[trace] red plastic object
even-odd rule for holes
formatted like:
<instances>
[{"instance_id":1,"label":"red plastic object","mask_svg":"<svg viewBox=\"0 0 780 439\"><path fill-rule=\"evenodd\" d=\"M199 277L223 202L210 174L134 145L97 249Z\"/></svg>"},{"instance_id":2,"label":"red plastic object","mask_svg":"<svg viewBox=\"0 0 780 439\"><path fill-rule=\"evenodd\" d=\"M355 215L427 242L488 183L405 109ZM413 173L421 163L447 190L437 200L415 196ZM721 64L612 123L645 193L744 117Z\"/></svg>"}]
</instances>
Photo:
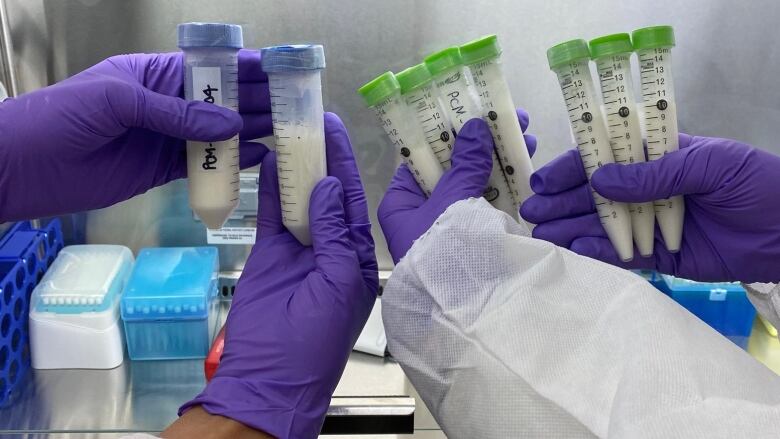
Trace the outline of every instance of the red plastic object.
<instances>
[{"instance_id":1,"label":"red plastic object","mask_svg":"<svg viewBox=\"0 0 780 439\"><path fill-rule=\"evenodd\" d=\"M223 326L217 335L211 347L204 363L205 375L207 381L210 381L216 372L219 365L224 348L225 327Z\"/></svg>"}]
</instances>

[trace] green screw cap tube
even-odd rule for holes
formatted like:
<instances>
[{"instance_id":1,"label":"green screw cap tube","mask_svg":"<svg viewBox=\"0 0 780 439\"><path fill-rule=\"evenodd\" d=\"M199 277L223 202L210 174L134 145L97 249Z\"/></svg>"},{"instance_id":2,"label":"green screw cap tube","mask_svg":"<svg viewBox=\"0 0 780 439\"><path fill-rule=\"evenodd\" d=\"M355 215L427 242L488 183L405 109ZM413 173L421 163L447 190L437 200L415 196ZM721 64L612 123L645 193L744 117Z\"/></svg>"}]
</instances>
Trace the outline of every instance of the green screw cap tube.
<instances>
[{"instance_id":1,"label":"green screw cap tube","mask_svg":"<svg viewBox=\"0 0 780 439\"><path fill-rule=\"evenodd\" d=\"M462 65L463 63L459 47L453 46L432 54L425 58L424 63L432 76L435 76L454 67Z\"/></svg>"},{"instance_id":2,"label":"green screw cap tube","mask_svg":"<svg viewBox=\"0 0 780 439\"><path fill-rule=\"evenodd\" d=\"M595 38L589 42L591 59L595 59L607 56L612 56L624 53L632 53L634 50L629 33L618 33Z\"/></svg>"},{"instance_id":3,"label":"green screw cap tube","mask_svg":"<svg viewBox=\"0 0 780 439\"><path fill-rule=\"evenodd\" d=\"M357 91L363 98L367 106L372 107L376 105L391 96L400 89L400 85L392 72L386 72L362 86Z\"/></svg>"},{"instance_id":4,"label":"green screw cap tube","mask_svg":"<svg viewBox=\"0 0 780 439\"><path fill-rule=\"evenodd\" d=\"M590 51L587 42L582 39L576 39L561 43L552 47L547 50L547 57L550 68L554 70L558 67L574 61L578 61L584 58L590 58Z\"/></svg>"},{"instance_id":5,"label":"green screw cap tube","mask_svg":"<svg viewBox=\"0 0 780 439\"><path fill-rule=\"evenodd\" d=\"M499 45L497 35L489 35L466 43L460 47L460 53L462 58L462 62L467 65L479 62L499 56L502 52L501 46Z\"/></svg>"},{"instance_id":6,"label":"green screw cap tube","mask_svg":"<svg viewBox=\"0 0 780 439\"><path fill-rule=\"evenodd\" d=\"M666 25L662 26L656 26L643 28L633 31L632 36L633 45L635 50L652 49L666 47L671 47L675 46L675 39L673 29L671 26Z\"/></svg>"},{"instance_id":7,"label":"green screw cap tube","mask_svg":"<svg viewBox=\"0 0 780 439\"><path fill-rule=\"evenodd\" d=\"M395 76L400 86L400 90L401 94L405 94L418 88L428 84L432 81L432 77L425 64L423 63L408 68L400 72Z\"/></svg>"}]
</instances>

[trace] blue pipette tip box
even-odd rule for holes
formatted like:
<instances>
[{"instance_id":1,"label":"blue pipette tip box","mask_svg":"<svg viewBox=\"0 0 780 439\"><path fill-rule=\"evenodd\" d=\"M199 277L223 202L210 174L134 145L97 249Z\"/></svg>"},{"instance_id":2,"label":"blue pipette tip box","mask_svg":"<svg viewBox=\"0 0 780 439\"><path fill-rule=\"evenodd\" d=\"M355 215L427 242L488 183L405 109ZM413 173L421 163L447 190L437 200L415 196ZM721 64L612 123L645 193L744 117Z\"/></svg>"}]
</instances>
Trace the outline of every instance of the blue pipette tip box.
<instances>
[{"instance_id":1,"label":"blue pipette tip box","mask_svg":"<svg viewBox=\"0 0 780 439\"><path fill-rule=\"evenodd\" d=\"M213 332L217 314L217 300L218 252L215 247L181 247L177 248L145 248L140 251L122 298L121 309L129 355L132 360L151 360L205 358L208 352L210 336Z\"/></svg>"},{"instance_id":2,"label":"blue pipette tip box","mask_svg":"<svg viewBox=\"0 0 780 439\"><path fill-rule=\"evenodd\" d=\"M748 299L745 289L738 283L705 283L692 281L661 274L661 282L657 287L662 291L721 334L742 348L747 349L749 338L751 334L756 311Z\"/></svg>"}]
</instances>

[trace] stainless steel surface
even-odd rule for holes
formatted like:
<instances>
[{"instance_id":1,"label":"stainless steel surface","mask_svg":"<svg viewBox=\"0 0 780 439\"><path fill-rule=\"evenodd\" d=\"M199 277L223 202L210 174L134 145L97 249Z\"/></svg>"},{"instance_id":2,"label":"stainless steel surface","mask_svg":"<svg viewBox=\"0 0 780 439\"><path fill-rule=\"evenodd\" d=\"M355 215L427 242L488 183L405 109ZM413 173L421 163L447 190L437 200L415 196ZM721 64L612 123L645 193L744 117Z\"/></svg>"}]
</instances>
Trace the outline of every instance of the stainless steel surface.
<instances>
[{"instance_id":1,"label":"stainless steel surface","mask_svg":"<svg viewBox=\"0 0 780 439\"><path fill-rule=\"evenodd\" d=\"M9 96L12 97L18 95L18 85L15 66L13 46L11 39L10 26L8 17L8 13L5 0L0 0L0 61L2 64L2 78L0 78Z\"/></svg>"},{"instance_id":2,"label":"stainless steel surface","mask_svg":"<svg viewBox=\"0 0 780 439\"><path fill-rule=\"evenodd\" d=\"M343 397L333 398L328 411L328 416L349 416L372 415L404 416L414 414L415 410L415 402L414 398L393 396L395 397L366 397L362 398L354 397Z\"/></svg>"},{"instance_id":3,"label":"stainless steel surface","mask_svg":"<svg viewBox=\"0 0 780 439\"><path fill-rule=\"evenodd\" d=\"M10 407L0 410L0 435L13 433L58 432L67 433L160 432L176 418L176 413L179 406L196 395L204 385L203 360L183 360L179 361L125 361L120 367L110 370L36 370L28 375L25 392ZM411 418L415 412L415 399L407 396L381 393L376 389L361 386L361 392L333 397L327 418L342 417L354 417ZM378 358L371 358L372 372L378 378L392 376L397 365ZM362 381L364 376L345 374L341 381ZM356 359L363 354L353 354Z\"/></svg>"},{"instance_id":4,"label":"stainless steel surface","mask_svg":"<svg viewBox=\"0 0 780 439\"><path fill-rule=\"evenodd\" d=\"M780 89L770 72L780 71L780 46L770 43L780 11L780 2L769 0L746 1L737 7L729 0L608 1L572 2L564 0L459 0L446 2L359 0L286 1L206 0L7 0L11 31L17 56L21 92L61 80L113 54L175 50L175 23L192 20L237 22L244 25L246 46L257 47L289 42L319 42L325 45L329 63L324 78L325 109L339 113L349 129L368 196L369 207L375 226L375 210L392 173L396 158L374 118L355 93L356 88L383 71L401 69L419 61L427 52L488 33L498 33L503 46L506 70L516 104L525 107L531 113L531 131L539 137L539 148L534 161L537 167L573 145L555 78L548 68L544 50L557 42L576 37L588 38L660 23L674 24L676 33L675 74L681 130L695 134L731 137L780 153L778 122L780 118ZM153 191L136 202L111 208L112 213L91 213L87 219L88 235L97 242L124 242L134 249L140 245L204 243L204 230L193 222L186 202L185 185L175 184L171 188ZM240 269L247 251L223 250L223 269ZM374 228L380 267L389 269L392 265L379 226Z\"/></svg>"},{"instance_id":5,"label":"stainless steel surface","mask_svg":"<svg viewBox=\"0 0 780 439\"><path fill-rule=\"evenodd\" d=\"M128 361L127 356L123 365L111 370L34 370L27 375L24 390L8 408L0 409L0 435L43 432L73 433L160 432L174 420L179 406L196 395L205 384L202 360L158 361ZM404 421L413 415L415 429L426 430L439 429L421 402L415 407L415 400L420 401L398 365L394 361L353 352L332 400L326 424L334 422L333 417L348 417L347 424L356 417L375 417ZM229 302L222 302L220 318L225 318Z\"/></svg>"}]
</instances>

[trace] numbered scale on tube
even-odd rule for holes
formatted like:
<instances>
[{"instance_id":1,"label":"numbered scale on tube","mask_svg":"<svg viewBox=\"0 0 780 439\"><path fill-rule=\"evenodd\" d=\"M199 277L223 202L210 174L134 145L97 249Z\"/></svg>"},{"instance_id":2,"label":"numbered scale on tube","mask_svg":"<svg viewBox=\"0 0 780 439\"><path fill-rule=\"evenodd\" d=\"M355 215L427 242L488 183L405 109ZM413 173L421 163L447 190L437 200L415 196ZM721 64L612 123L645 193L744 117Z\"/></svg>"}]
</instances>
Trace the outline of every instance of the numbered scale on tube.
<instances>
[{"instance_id":1,"label":"numbered scale on tube","mask_svg":"<svg viewBox=\"0 0 780 439\"><path fill-rule=\"evenodd\" d=\"M312 245L309 218L310 197L315 185L327 175L326 151L324 133L324 118L321 85L321 72L325 67L324 48L320 45L288 45L271 47L262 49L262 68L268 75L276 153L280 200L283 225L304 245Z\"/></svg>"},{"instance_id":2,"label":"numbered scale on tube","mask_svg":"<svg viewBox=\"0 0 780 439\"><path fill-rule=\"evenodd\" d=\"M386 72L361 87L358 92L363 98L367 106L374 110L385 132L420 187L429 197L443 173L443 169L437 157L426 140L422 130L400 95L400 85L392 72Z\"/></svg>"},{"instance_id":3,"label":"numbered scale on tube","mask_svg":"<svg viewBox=\"0 0 780 439\"><path fill-rule=\"evenodd\" d=\"M557 75L568 113L570 123L588 180L600 166L614 162L613 156L605 123L596 96L588 64L590 54L587 43L583 40L572 40L553 47L546 51L550 67ZM621 261L629 261L633 259L633 248L631 222L627 205L609 200L591 190L600 220Z\"/></svg>"},{"instance_id":4,"label":"numbered scale on tube","mask_svg":"<svg viewBox=\"0 0 780 439\"><path fill-rule=\"evenodd\" d=\"M499 160L515 201L518 206L533 194L530 185L530 177L533 172L533 167L508 84L504 75L501 58L502 51L496 35L490 35L459 46L463 61L468 67L479 95L483 111L482 115L491 130Z\"/></svg>"},{"instance_id":5,"label":"numbered scale on tube","mask_svg":"<svg viewBox=\"0 0 780 439\"><path fill-rule=\"evenodd\" d=\"M455 132L458 133L465 123L474 118L482 118L482 110L477 92L471 83L470 74L463 63L459 47L451 47L425 57L425 64L433 78L441 105ZM494 207L507 213L515 219L519 219L519 209L511 194L511 190L505 177L497 154L494 148L493 155L493 165L484 196Z\"/></svg>"},{"instance_id":6,"label":"numbered scale on tube","mask_svg":"<svg viewBox=\"0 0 780 439\"><path fill-rule=\"evenodd\" d=\"M178 26L178 45L184 53L184 95L187 100L198 100L238 111L237 52L243 47L242 30L238 25L215 23L185 23ZM238 205L239 197L239 141L237 135L228 140L212 142L187 141L187 159L189 198L191 208L209 229L220 229Z\"/></svg>"},{"instance_id":7,"label":"numbered scale on tube","mask_svg":"<svg viewBox=\"0 0 780 439\"><path fill-rule=\"evenodd\" d=\"M639 59L641 83L648 156L649 160L659 159L665 154L678 150L679 144L677 116L672 75L671 49L675 44L673 29L669 26L656 26L633 31L632 42ZM656 217L667 249L672 252L680 251L684 214L684 201L682 196L675 196L664 200L656 200L654 204Z\"/></svg>"},{"instance_id":8,"label":"numbered scale on tube","mask_svg":"<svg viewBox=\"0 0 780 439\"><path fill-rule=\"evenodd\" d=\"M439 103L432 78L425 64L419 64L399 72L396 76L400 86L401 95L409 109L414 115L421 127L426 141L436 156L444 170L451 168L451 156L455 138L454 131Z\"/></svg>"},{"instance_id":9,"label":"numbered scale on tube","mask_svg":"<svg viewBox=\"0 0 780 439\"><path fill-rule=\"evenodd\" d=\"M591 55L596 63L605 112L608 131L615 162L621 164L629 164L645 162L645 156L638 109L634 95L630 58L633 51L629 33L602 36L589 42ZM653 202L628 204L632 225L633 239L641 255L647 257L653 255L655 216Z\"/></svg>"}]
</instances>

